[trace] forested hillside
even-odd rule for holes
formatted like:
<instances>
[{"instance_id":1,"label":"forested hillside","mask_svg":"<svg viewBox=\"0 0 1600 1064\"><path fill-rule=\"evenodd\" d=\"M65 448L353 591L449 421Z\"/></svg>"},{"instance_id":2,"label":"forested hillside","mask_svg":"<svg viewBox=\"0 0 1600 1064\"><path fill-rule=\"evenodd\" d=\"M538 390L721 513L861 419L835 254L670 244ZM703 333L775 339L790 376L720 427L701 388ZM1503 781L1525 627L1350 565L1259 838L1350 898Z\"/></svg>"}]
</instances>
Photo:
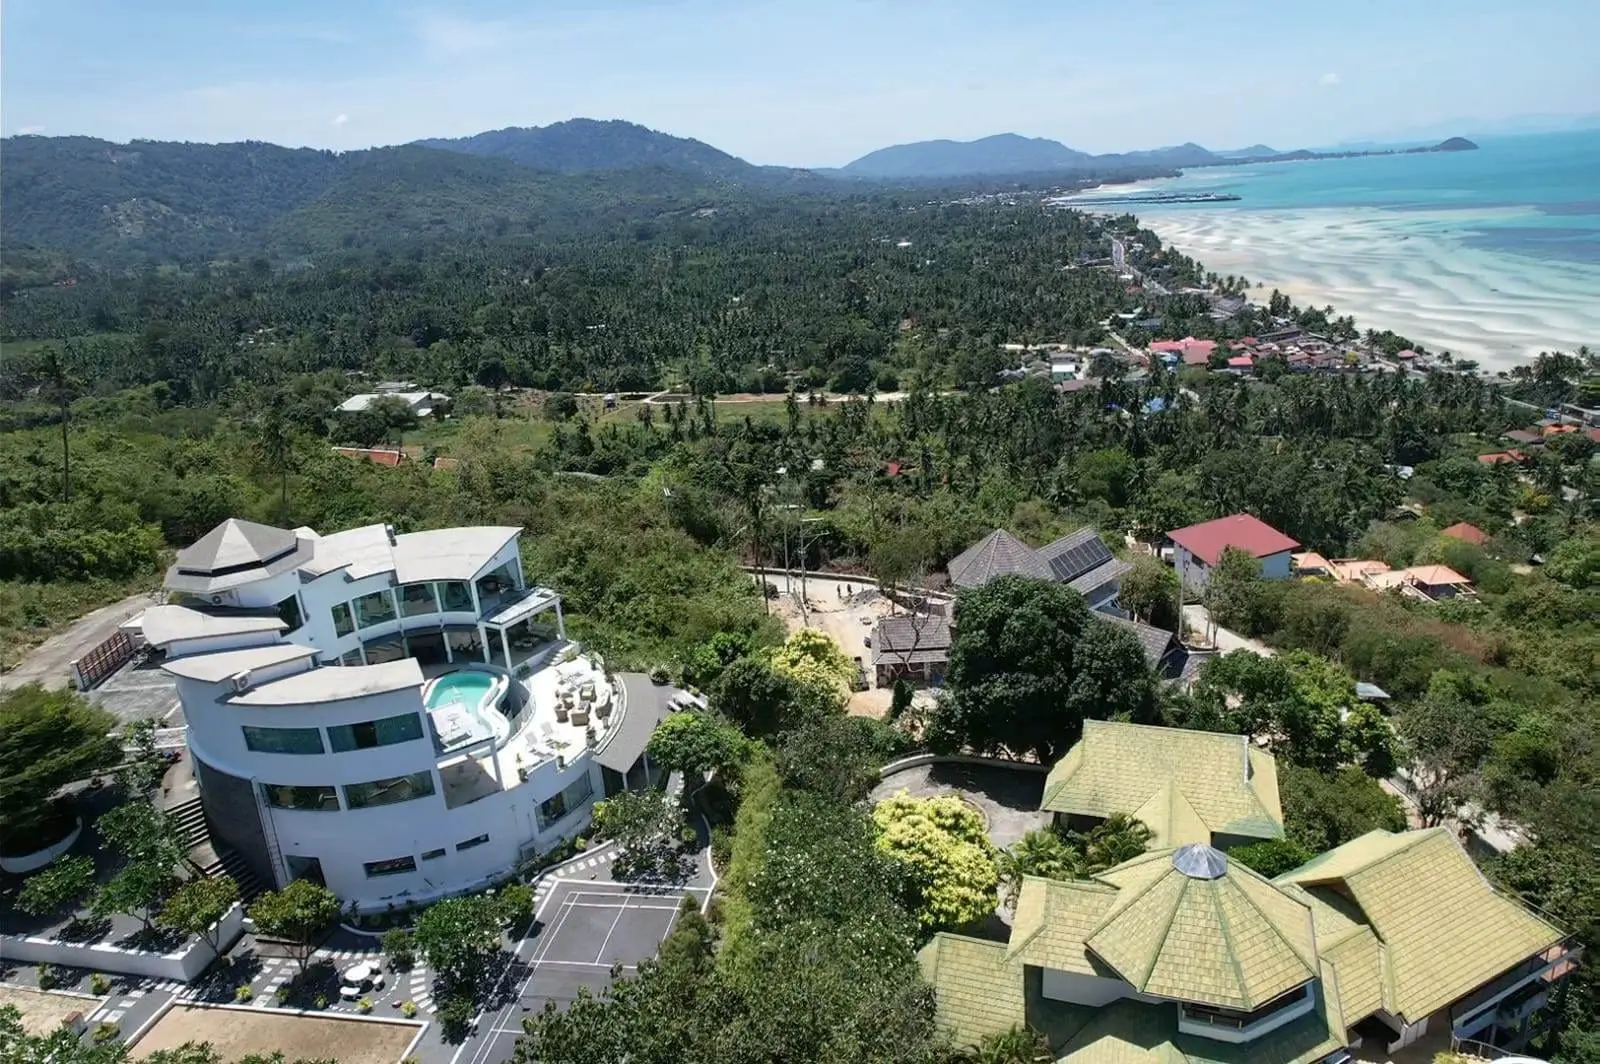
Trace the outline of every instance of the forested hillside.
<instances>
[{"instance_id":1,"label":"forested hillside","mask_svg":"<svg viewBox=\"0 0 1600 1064\"><path fill-rule=\"evenodd\" d=\"M668 170L695 175L714 182L755 185L823 188L827 182L806 171L782 167L756 166L698 140L674 136L621 120L601 121L577 118L542 127L512 127L464 137L424 139L418 145L477 156L503 158L534 169L568 174L643 169Z\"/></svg>"},{"instance_id":2,"label":"forested hillside","mask_svg":"<svg viewBox=\"0 0 1600 1064\"><path fill-rule=\"evenodd\" d=\"M23 260L50 283L7 287L0 322L0 646L9 662L81 609L157 583L168 554L230 516L330 531L375 521L407 530L471 523L523 525L526 570L562 593L571 631L616 664L660 669L707 688L744 656L712 704L769 746L716 801L736 816L720 960L634 985L635 1002L690 1002L645 1014L639 1036L718 1040L727 1025L790 1059L944 1061L911 952L920 939L899 894L864 857L875 836L857 803L877 764L913 743L1000 748L978 699L961 703L960 730L936 713L855 728L836 705L795 727L756 729L750 721L809 711L757 658L778 632L740 563L838 568L865 582L933 579L955 554L997 526L1037 545L1089 524L1119 551L1192 522L1248 510L1324 555L1453 566L1479 594L1437 603L1312 580L1223 579L1207 600L1221 622L1292 654L1225 659L1192 690L1161 684L1125 634L1083 640L1090 690L1054 706L1048 751L1114 711L1155 723L1253 734L1280 749L1290 841L1320 848L1404 818L1380 781L1413 770L1424 820L1506 817L1528 841L1486 869L1596 949L1600 886L1600 547L1596 443L1579 430L1543 437L1524 465L1478 460L1531 416L1507 398L1552 405L1594 393L1600 365L1590 352L1543 358L1501 382L1455 372L1296 373L1275 357L1240 375L1128 358L1153 333L1113 316L1159 318L1164 335L1232 339L1300 327L1375 353L1410 346L1403 338L1209 274L1127 218L1093 218L1023 197L963 198L881 191L819 197L724 189L676 170L564 174L417 146L329 158L242 145L218 149L238 172L282 166L293 181L185 182L163 147L125 166L82 144L53 185L40 155L16 169L9 141L5 195L38 181L71 217L27 221L126 265L169 252L181 265L77 272L57 253L34 250ZM1139 617L1178 628L1171 570L1141 554L1120 593ZM1593 1061L1596 982L1590 968L1574 980L1564 1040L1537 1047L1566 1064ZM452 397L424 420L394 402L340 415L339 402L382 381L409 380ZM611 1007L601 1002L544 1021L543 1042L591 1060ZM155 199L166 174L176 183L162 225L127 235L90 209L104 196ZM1059 390L1017 344L1076 344L1096 386ZM1113 233L1140 243L1143 292L1103 265ZM1360 736L1342 713L1358 679L1390 692L1384 714L1359 706ZM342 456L332 446L388 443L408 456L393 469ZM1217 319L1208 296L1244 290L1266 302ZM775 1024L762 989L775 984L795 1022ZM1484 533L1472 544L1442 534L1464 520ZM99 174L86 190L63 176L74 166Z\"/></svg>"},{"instance_id":3,"label":"forested hillside","mask_svg":"<svg viewBox=\"0 0 1600 1064\"><path fill-rule=\"evenodd\" d=\"M616 220L654 217L659 211L695 206L711 183L692 172L642 162L630 169L594 174L548 174L504 160L410 146L338 154L255 143L209 145L137 141L124 146L92 138L7 138L0 176L0 205L6 220L7 259L18 252L76 259L75 277L103 268L151 267L263 256L276 262L352 248L412 249L430 241L518 236L557 239ZM12 287L57 281L58 272L7 263Z\"/></svg>"}]
</instances>

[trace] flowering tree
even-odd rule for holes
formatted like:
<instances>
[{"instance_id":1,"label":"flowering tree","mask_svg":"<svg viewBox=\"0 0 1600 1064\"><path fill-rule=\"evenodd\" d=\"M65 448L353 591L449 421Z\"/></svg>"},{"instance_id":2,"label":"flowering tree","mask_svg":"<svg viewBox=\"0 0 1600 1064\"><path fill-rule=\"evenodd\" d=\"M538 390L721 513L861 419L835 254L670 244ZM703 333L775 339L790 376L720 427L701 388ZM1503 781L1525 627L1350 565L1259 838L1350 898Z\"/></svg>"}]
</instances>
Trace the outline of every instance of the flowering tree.
<instances>
[{"instance_id":1,"label":"flowering tree","mask_svg":"<svg viewBox=\"0 0 1600 1064\"><path fill-rule=\"evenodd\" d=\"M918 799L903 792L875 806L872 817L880 831L875 846L904 873L916 917L923 928L930 931L962 927L982 919L996 909L999 880L998 853L986 833L986 824L978 811L955 796Z\"/></svg>"},{"instance_id":2,"label":"flowering tree","mask_svg":"<svg viewBox=\"0 0 1600 1064\"><path fill-rule=\"evenodd\" d=\"M832 691L841 707L855 668L854 664L837 642L825 633L814 629L803 629L793 634L782 646L771 653L773 668L802 684Z\"/></svg>"}]
</instances>

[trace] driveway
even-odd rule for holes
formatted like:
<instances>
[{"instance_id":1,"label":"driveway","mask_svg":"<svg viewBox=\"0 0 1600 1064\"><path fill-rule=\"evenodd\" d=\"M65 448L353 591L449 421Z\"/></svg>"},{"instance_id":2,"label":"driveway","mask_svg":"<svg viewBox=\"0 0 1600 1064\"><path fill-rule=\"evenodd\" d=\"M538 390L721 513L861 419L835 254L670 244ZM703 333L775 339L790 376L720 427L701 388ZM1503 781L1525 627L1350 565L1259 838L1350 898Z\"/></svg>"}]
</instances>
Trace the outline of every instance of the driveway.
<instances>
[{"instance_id":1,"label":"driveway","mask_svg":"<svg viewBox=\"0 0 1600 1064\"><path fill-rule=\"evenodd\" d=\"M1191 604L1183 606L1183 620L1186 627L1200 637L1213 637L1218 651L1222 653L1243 649L1265 657L1272 657L1275 653L1271 648L1260 642L1219 626L1213 631L1208 610L1203 605Z\"/></svg>"},{"instance_id":2,"label":"driveway","mask_svg":"<svg viewBox=\"0 0 1600 1064\"><path fill-rule=\"evenodd\" d=\"M64 631L50 638L29 652L16 667L0 676L0 691L38 682L50 689L66 687L70 681L70 662L111 637L122 623L155 603L157 599L149 593L140 593L96 610L80 618Z\"/></svg>"},{"instance_id":3,"label":"driveway","mask_svg":"<svg viewBox=\"0 0 1600 1064\"><path fill-rule=\"evenodd\" d=\"M992 763L938 763L918 766L895 772L882 780L869 796L872 802L882 801L904 791L917 798L955 794L977 807L987 819L991 839L997 847L1010 847L1028 831L1047 826L1051 815L1039 811L1046 775L1041 767Z\"/></svg>"}]
</instances>

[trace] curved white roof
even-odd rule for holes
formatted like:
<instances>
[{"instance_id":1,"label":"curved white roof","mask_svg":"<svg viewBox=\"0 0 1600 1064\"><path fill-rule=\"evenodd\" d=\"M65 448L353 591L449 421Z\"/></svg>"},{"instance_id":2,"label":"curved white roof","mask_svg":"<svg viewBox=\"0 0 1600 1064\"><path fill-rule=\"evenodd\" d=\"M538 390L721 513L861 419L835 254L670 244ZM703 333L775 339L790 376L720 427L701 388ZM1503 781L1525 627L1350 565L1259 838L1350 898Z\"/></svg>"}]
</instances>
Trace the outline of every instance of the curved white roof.
<instances>
[{"instance_id":1,"label":"curved white roof","mask_svg":"<svg viewBox=\"0 0 1600 1064\"><path fill-rule=\"evenodd\" d=\"M165 663L161 668L172 675L206 682L219 683L244 670L263 668L303 658L313 658L317 652L314 648L290 643L280 643L268 645L187 657Z\"/></svg>"},{"instance_id":2,"label":"curved white roof","mask_svg":"<svg viewBox=\"0 0 1600 1064\"><path fill-rule=\"evenodd\" d=\"M234 613L215 613L176 604L166 604L148 608L140 617L140 630L151 645L161 647L175 641L214 636L222 636L262 632L280 632L288 626L277 614L240 612Z\"/></svg>"},{"instance_id":3,"label":"curved white roof","mask_svg":"<svg viewBox=\"0 0 1600 1064\"><path fill-rule=\"evenodd\" d=\"M305 705L341 701L421 687L424 681L420 666L414 658L385 663L360 666L332 666L314 669L262 683L228 699L231 704L268 707Z\"/></svg>"}]
</instances>

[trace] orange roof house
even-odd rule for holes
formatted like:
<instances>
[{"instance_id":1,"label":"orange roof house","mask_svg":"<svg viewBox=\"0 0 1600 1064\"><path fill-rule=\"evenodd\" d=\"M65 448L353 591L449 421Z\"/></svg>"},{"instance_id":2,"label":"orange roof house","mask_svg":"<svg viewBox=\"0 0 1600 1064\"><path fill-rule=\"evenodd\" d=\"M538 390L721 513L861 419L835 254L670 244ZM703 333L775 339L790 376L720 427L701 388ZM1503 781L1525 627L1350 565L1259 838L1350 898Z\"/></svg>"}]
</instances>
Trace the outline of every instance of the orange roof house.
<instances>
[{"instance_id":1,"label":"orange roof house","mask_svg":"<svg viewBox=\"0 0 1600 1064\"><path fill-rule=\"evenodd\" d=\"M1457 539L1472 544L1481 546L1487 544L1489 537L1485 532L1472 524L1465 522L1459 522L1442 530L1441 535Z\"/></svg>"}]
</instances>

